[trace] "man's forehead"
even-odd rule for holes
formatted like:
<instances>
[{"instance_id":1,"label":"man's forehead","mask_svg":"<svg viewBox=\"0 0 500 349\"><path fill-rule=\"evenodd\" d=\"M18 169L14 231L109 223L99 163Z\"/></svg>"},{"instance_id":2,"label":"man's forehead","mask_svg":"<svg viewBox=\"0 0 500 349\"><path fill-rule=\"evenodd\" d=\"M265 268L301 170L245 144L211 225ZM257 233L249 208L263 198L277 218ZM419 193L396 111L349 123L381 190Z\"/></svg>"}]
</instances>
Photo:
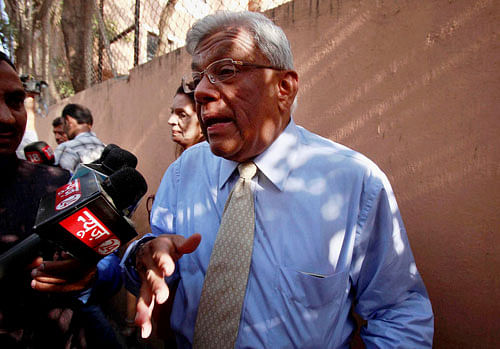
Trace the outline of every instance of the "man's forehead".
<instances>
[{"instance_id":1,"label":"man's forehead","mask_svg":"<svg viewBox=\"0 0 500 349\"><path fill-rule=\"evenodd\" d=\"M17 73L8 63L4 61L0 61L0 79L5 83L1 84L5 87L8 85L9 88L16 89L20 89L24 91L24 89L21 81Z\"/></svg>"},{"instance_id":2,"label":"man's forehead","mask_svg":"<svg viewBox=\"0 0 500 349\"><path fill-rule=\"evenodd\" d=\"M193 70L200 70L213 61L223 58L230 58L253 61L260 53L256 45L252 34L247 29L240 27L230 27L211 34L202 39L193 53L191 66Z\"/></svg>"}]
</instances>

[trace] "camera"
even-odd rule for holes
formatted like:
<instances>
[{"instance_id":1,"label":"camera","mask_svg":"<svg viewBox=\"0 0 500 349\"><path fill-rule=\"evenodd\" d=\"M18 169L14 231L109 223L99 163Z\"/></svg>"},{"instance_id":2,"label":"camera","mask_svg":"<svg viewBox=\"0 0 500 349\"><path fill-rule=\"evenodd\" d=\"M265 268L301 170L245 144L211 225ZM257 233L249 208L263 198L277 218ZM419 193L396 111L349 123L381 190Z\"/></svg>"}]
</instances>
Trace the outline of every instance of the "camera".
<instances>
[{"instance_id":1,"label":"camera","mask_svg":"<svg viewBox=\"0 0 500 349\"><path fill-rule=\"evenodd\" d=\"M30 93L38 95L42 94L41 93L43 88L47 87L48 85L45 81L41 80L36 80L32 75L26 74L24 74L20 76L20 80L21 80L26 93Z\"/></svg>"}]
</instances>

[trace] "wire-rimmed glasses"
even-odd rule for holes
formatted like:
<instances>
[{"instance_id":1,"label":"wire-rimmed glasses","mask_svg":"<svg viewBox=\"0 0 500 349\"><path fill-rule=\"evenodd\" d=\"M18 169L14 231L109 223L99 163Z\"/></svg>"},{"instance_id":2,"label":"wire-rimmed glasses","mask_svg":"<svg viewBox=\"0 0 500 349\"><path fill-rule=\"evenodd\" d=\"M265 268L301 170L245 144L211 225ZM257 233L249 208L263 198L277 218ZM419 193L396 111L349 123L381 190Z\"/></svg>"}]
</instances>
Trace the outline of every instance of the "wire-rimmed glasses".
<instances>
[{"instance_id":1,"label":"wire-rimmed glasses","mask_svg":"<svg viewBox=\"0 0 500 349\"><path fill-rule=\"evenodd\" d=\"M192 72L191 77L185 75L182 79L182 85L185 93L193 93L205 74L212 84L220 83L227 80L235 76L238 71L239 73L237 66L242 67L248 67L256 69L271 69L280 70L282 69L270 66L251 63L241 61L230 58L224 58L213 62L204 70L200 72Z\"/></svg>"}]
</instances>

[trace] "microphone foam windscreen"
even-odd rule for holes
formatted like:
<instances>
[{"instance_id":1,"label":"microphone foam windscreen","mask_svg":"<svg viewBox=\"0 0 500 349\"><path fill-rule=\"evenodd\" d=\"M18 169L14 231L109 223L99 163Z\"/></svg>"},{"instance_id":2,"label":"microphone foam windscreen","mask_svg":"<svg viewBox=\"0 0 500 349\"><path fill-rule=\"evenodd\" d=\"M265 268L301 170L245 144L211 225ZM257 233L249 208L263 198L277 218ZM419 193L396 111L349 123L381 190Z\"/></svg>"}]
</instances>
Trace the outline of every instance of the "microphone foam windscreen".
<instances>
[{"instance_id":1,"label":"microphone foam windscreen","mask_svg":"<svg viewBox=\"0 0 500 349\"><path fill-rule=\"evenodd\" d=\"M147 184L143 176L136 170L130 167L125 167L110 175L104 180L101 185L104 190L112 199L117 209L121 211L131 206L136 204L147 191Z\"/></svg>"},{"instance_id":2,"label":"microphone foam windscreen","mask_svg":"<svg viewBox=\"0 0 500 349\"><path fill-rule=\"evenodd\" d=\"M49 165L53 165L55 160L54 153L51 147L46 142L42 141L37 141L29 144L24 147L24 153L28 161L35 163L45 164Z\"/></svg>"},{"instance_id":3,"label":"microphone foam windscreen","mask_svg":"<svg viewBox=\"0 0 500 349\"><path fill-rule=\"evenodd\" d=\"M136 156L130 152L124 149L120 148L114 148L109 151L106 157L102 160L101 164L106 168L114 172L124 167L128 167L135 168L138 161Z\"/></svg>"},{"instance_id":4,"label":"microphone foam windscreen","mask_svg":"<svg viewBox=\"0 0 500 349\"><path fill-rule=\"evenodd\" d=\"M87 164L85 165L106 175L110 175L123 168L127 167L136 168L138 161L136 156L130 152L119 147L115 146L110 149L104 158L101 154L101 159L97 162Z\"/></svg>"},{"instance_id":5,"label":"microphone foam windscreen","mask_svg":"<svg viewBox=\"0 0 500 349\"><path fill-rule=\"evenodd\" d=\"M101 154L100 159L96 160L99 162L97 163L101 163L106 157L112 149L117 149L121 148L117 145L115 144L108 144L103 150Z\"/></svg>"}]
</instances>

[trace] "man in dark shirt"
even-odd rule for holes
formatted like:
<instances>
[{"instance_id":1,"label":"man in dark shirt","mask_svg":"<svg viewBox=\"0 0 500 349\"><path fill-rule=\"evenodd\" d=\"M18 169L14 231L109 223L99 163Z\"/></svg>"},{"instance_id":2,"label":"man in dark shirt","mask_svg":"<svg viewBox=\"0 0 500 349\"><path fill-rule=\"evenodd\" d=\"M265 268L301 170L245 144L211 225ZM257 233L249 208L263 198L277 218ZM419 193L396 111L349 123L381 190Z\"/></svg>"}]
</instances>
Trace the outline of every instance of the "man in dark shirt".
<instances>
[{"instance_id":1,"label":"man in dark shirt","mask_svg":"<svg viewBox=\"0 0 500 349\"><path fill-rule=\"evenodd\" d=\"M0 253L2 253L32 233L40 198L68 182L69 178L69 172L55 167L35 164L17 158L15 152L21 140L25 130L27 117L24 105L25 93L23 86L13 65L3 53L0 56L0 209ZM20 272L11 273L0 282L0 347L4 348L26 347L30 340L35 340L35 329L42 327L40 314L47 314L47 302L42 301L49 297L30 289L30 269Z\"/></svg>"}]
</instances>

